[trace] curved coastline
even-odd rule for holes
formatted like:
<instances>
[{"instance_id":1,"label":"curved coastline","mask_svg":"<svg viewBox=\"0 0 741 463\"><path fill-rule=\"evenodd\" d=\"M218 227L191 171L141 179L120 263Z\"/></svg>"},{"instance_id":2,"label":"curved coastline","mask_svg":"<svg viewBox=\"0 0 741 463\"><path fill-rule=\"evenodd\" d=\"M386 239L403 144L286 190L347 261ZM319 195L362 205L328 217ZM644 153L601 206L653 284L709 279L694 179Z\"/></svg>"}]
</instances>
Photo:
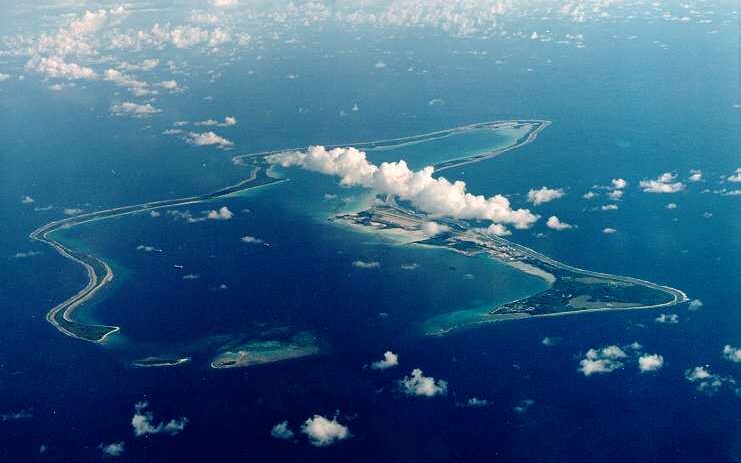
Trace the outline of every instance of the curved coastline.
<instances>
[{"instance_id":1,"label":"curved coastline","mask_svg":"<svg viewBox=\"0 0 741 463\"><path fill-rule=\"evenodd\" d=\"M157 209L195 204L222 198L246 190L284 181L285 180L271 176L261 167L255 165L249 177L231 186L207 194L117 207L53 221L37 228L28 235L30 239L44 243L52 247L62 256L82 266L85 270L88 280L85 286L72 296L47 311L46 320L65 335L87 341L103 343L113 334L121 330L118 326L77 322L73 317L75 310L98 294L115 276L112 268L106 261L96 256L72 250L50 235L57 230L70 228L86 223L145 212Z\"/></svg>"}]
</instances>

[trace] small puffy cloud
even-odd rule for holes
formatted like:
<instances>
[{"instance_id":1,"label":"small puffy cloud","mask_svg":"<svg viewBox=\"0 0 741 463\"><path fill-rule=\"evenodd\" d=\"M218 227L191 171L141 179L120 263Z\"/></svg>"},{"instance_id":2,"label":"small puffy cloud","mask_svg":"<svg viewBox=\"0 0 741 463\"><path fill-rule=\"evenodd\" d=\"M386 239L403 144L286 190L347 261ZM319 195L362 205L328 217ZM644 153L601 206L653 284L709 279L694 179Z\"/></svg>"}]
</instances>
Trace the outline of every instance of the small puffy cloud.
<instances>
[{"instance_id":1,"label":"small puffy cloud","mask_svg":"<svg viewBox=\"0 0 741 463\"><path fill-rule=\"evenodd\" d=\"M597 195L596 193L592 191L589 191L583 195L582 194L582 198L589 200L590 200L596 197Z\"/></svg>"},{"instance_id":2,"label":"small puffy cloud","mask_svg":"<svg viewBox=\"0 0 741 463\"><path fill-rule=\"evenodd\" d=\"M63 214L68 216L72 216L80 214L84 211L83 210L79 208L66 208L64 209L63 210Z\"/></svg>"},{"instance_id":3,"label":"small puffy cloud","mask_svg":"<svg viewBox=\"0 0 741 463\"><path fill-rule=\"evenodd\" d=\"M661 314L653 320L657 323L666 324L675 324L679 323L679 319L677 314Z\"/></svg>"},{"instance_id":4,"label":"small puffy cloud","mask_svg":"<svg viewBox=\"0 0 741 463\"><path fill-rule=\"evenodd\" d=\"M188 422L187 418L183 417L179 419L173 419L166 423L162 422L155 424L153 413L147 410L149 404L146 401L135 403L136 414L132 417L131 423L134 431L134 435L138 437L150 434L156 434L165 433L173 436L183 431Z\"/></svg>"},{"instance_id":5,"label":"small puffy cloud","mask_svg":"<svg viewBox=\"0 0 741 463\"><path fill-rule=\"evenodd\" d=\"M287 421L283 421L273 426L270 433L273 438L283 440L290 440L294 438L295 434L290 428Z\"/></svg>"},{"instance_id":6,"label":"small puffy cloud","mask_svg":"<svg viewBox=\"0 0 741 463\"><path fill-rule=\"evenodd\" d=\"M440 106L445 104L445 100L440 98L433 98L435 99L431 99L428 103L429 106Z\"/></svg>"},{"instance_id":7,"label":"small puffy cloud","mask_svg":"<svg viewBox=\"0 0 741 463\"><path fill-rule=\"evenodd\" d=\"M192 274L187 274L182 276L182 280L188 281L191 280L196 280L200 279L200 274L196 274L190 273Z\"/></svg>"},{"instance_id":8,"label":"small puffy cloud","mask_svg":"<svg viewBox=\"0 0 741 463\"><path fill-rule=\"evenodd\" d=\"M203 146L216 145L221 148L228 148L234 146L233 142L210 131L202 133L198 133L192 132L188 133L187 138L188 143L198 146Z\"/></svg>"},{"instance_id":9,"label":"small puffy cloud","mask_svg":"<svg viewBox=\"0 0 741 463\"><path fill-rule=\"evenodd\" d=\"M617 345L611 345L598 349L589 349L582 360L579 363L579 370L586 376L590 376L593 374L603 374L612 372L623 367L622 359L628 358L626 352Z\"/></svg>"},{"instance_id":10,"label":"small puffy cloud","mask_svg":"<svg viewBox=\"0 0 741 463\"><path fill-rule=\"evenodd\" d=\"M374 67L378 69L386 68L386 63L382 61L379 61L375 63Z\"/></svg>"},{"instance_id":11,"label":"small puffy cloud","mask_svg":"<svg viewBox=\"0 0 741 463\"><path fill-rule=\"evenodd\" d=\"M21 203L25 205L33 204L35 201L33 198L27 195L21 197Z\"/></svg>"},{"instance_id":12,"label":"small puffy cloud","mask_svg":"<svg viewBox=\"0 0 741 463\"><path fill-rule=\"evenodd\" d=\"M99 448L105 457L109 457L114 458L123 455L125 449L124 442L114 442L116 443L104 444L100 443Z\"/></svg>"},{"instance_id":13,"label":"small puffy cloud","mask_svg":"<svg viewBox=\"0 0 741 463\"><path fill-rule=\"evenodd\" d=\"M243 242L249 244L265 244L264 240L261 239L253 236L247 235L246 235L241 238L242 243Z\"/></svg>"},{"instance_id":14,"label":"small puffy cloud","mask_svg":"<svg viewBox=\"0 0 741 463\"><path fill-rule=\"evenodd\" d=\"M8 74L0 73L0 82L2 82L8 80L11 76Z\"/></svg>"},{"instance_id":15,"label":"small puffy cloud","mask_svg":"<svg viewBox=\"0 0 741 463\"><path fill-rule=\"evenodd\" d=\"M639 368L641 372L654 372L658 370L663 367L664 361L663 355L655 354L645 354L638 357L638 362Z\"/></svg>"},{"instance_id":16,"label":"small puffy cloud","mask_svg":"<svg viewBox=\"0 0 741 463\"><path fill-rule=\"evenodd\" d=\"M212 119L208 119L201 121L195 123L196 126L213 126L226 127L233 126L237 124L237 119L232 116L226 116L222 122Z\"/></svg>"},{"instance_id":17,"label":"small puffy cloud","mask_svg":"<svg viewBox=\"0 0 741 463\"><path fill-rule=\"evenodd\" d=\"M556 216L550 216L546 223L547 227L556 230L560 231L570 229L574 226L564 222L563 222Z\"/></svg>"},{"instance_id":18,"label":"small puffy cloud","mask_svg":"<svg viewBox=\"0 0 741 463\"><path fill-rule=\"evenodd\" d=\"M621 178L616 178L611 180L611 185L613 189L618 190L619 190L623 189L627 187L628 183L627 181Z\"/></svg>"},{"instance_id":19,"label":"small puffy cloud","mask_svg":"<svg viewBox=\"0 0 741 463\"><path fill-rule=\"evenodd\" d=\"M146 96L155 93L148 89L148 84L123 73L116 69L107 69L103 75L103 79L113 83L118 86L124 87L137 96Z\"/></svg>"},{"instance_id":20,"label":"small puffy cloud","mask_svg":"<svg viewBox=\"0 0 741 463\"><path fill-rule=\"evenodd\" d=\"M419 268L421 266L417 263L410 263L406 264L401 264L400 267L403 270L415 270Z\"/></svg>"},{"instance_id":21,"label":"small puffy cloud","mask_svg":"<svg viewBox=\"0 0 741 463\"><path fill-rule=\"evenodd\" d=\"M704 304L703 304L701 300L697 299L693 299L689 304L688 308L693 311L698 310L703 307Z\"/></svg>"},{"instance_id":22,"label":"small puffy cloud","mask_svg":"<svg viewBox=\"0 0 741 463\"><path fill-rule=\"evenodd\" d=\"M447 394L448 388L447 382L443 380L434 380L436 378L424 376L423 371L416 367L411 373L411 375L405 377L399 382L402 392L411 396L416 396L433 397L439 395L443 395Z\"/></svg>"},{"instance_id":23,"label":"small puffy cloud","mask_svg":"<svg viewBox=\"0 0 741 463\"><path fill-rule=\"evenodd\" d=\"M206 218L210 220L230 220L235 215L225 205L217 210L212 210L207 213Z\"/></svg>"},{"instance_id":24,"label":"small puffy cloud","mask_svg":"<svg viewBox=\"0 0 741 463\"><path fill-rule=\"evenodd\" d=\"M608 227L607 227L602 230L602 232L605 234L613 234L617 232L617 229Z\"/></svg>"},{"instance_id":25,"label":"small puffy cloud","mask_svg":"<svg viewBox=\"0 0 741 463\"><path fill-rule=\"evenodd\" d=\"M723 358L732 362L737 363L741 363L741 348L729 345L725 345L722 351Z\"/></svg>"},{"instance_id":26,"label":"small puffy cloud","mask_svg":"<svg viewBox=\"0 0 741 463\"><path fill-rule=\"evenodd\" d=\"M691 182L698 182L702 181L703 175L702 171L698 169L694 169L690 171L690 175L688 179Z\"/></svg>"},{"instance_id":27,"label":"small puffy cloud","mask_svg":"<svg viewBox=\"0 0 741 463\"><path fill-rule=\"evenodd\" d=\"M507 227L501 224L497 223L493 223L483 230L497 236L508 236L512 234L507 228Z\"/></svg>"},{"instance_id":28,"label":"small puffy cloud","mask_svg":"<svg viewBox=\"0 0 741 463\"><path fill-rule=\"evenodd\" d=\"M238 5L238 0L210 0L211 5L215 6L216 7L229 7Z\"/></svg>"},{"instance_id":29,"label":"small puffy cloud","mask_svg":"<svg viewBox=\"0 0 741 463\"><path fill-rule=\"evenodd\" d=\"M665 208L669 210L677 209L678 207L679 206L675 203L671 202L666 205Z\"/></svg>"},{"instance_id":30,"label":"small puffy cloud","mask_svg":"<svg viewBox=\"0 0 741 463\"><path fill-rule=\"evenodd\" d=\"M353 267L361 269L377 269L381 267L381 266L380 262L376 261L367 261L357 260L352 263Z\"/></svg>"},{"instance_id":31,"label":"small puffy cloud","mask_svg":"<svg viewBox=\"0 0 741 463\"><path fill-rule=\"evenodd\" d=\"M224 119L224 124L227 126L233 126L237 124L237 120L235 117L231 116L226 116Z\"/></svg>"},{"instance_id":32,"label":"small puffy cloud","mask_svg":"<svg viewBox=\"0 0 741 463\"><path fill-rule=\"evenodd\" d=\"M685 377L690 383L694 384L698 391L711 395L715 394L726 385L734 386L735 382L733 378L721 376L717 374L712 373L707 365L705 366L698 366L685 371Z\"/></svg>"},{"instance_id":33,"label":"small puffy cloud","mask_svg":"<svg viewBox=\"0 0 741 463\"><path fill-rule=\"evenodd\" d=\"M619 208L617 204L605 204L607 205L603 205L599 208L603 211L618 210Z\"/></svg>"},{"instance_id":34,"label":"small puffy cloud","mask_svg":"<svg viewBox=\"0 0 741 463\"><path fill-rule=\"evenodd\" d=\"M541 342L541 344L547 347L549 347L557 345L561 340L561 338L553 337L544 337Z\"/></svg>"},{"instance_id":35,"label":"small puffy cloud","mask_svg":"<svg viewBox=\"0 0 741 463\"><path fill-rule=\"evenodd\" d=\"M330 420L323 416L317 414L305 421L301 429L303 433L307 435L311 444L318 447L323 447L333 444L338 441L346 439L351 436L347 427L339 423L336 417Z\"/></svg>"},{"instance_id":36,"label":"small puffy cloud","mask_svg":"<svg viewBox=\"0 0 741 463\"><path fill-rule=\"evenodd\" d=\"M528 202L532 203L536 206L545 203L558 199L565 195L564 189L552 189L545 186L537 190L533 189L528 191L527 198Z\"/></svg>"},{"instance_id":37,"label":"small puffy cloud","mask_svg":"<svg viewBox=\"0 0 741 463\"><path fill-rule=\"evenodd\" d=\"M163 81L158 84L160 87L174 92L175 91L179 90L180 88L176 80L165 80L167 81Z\"/></svg>"},{"instance_id":38,"label":"small puffy cloud","mask_svg":"<svg viewBox=\"0 0 741 463\"><path fill-rule=\"evenodd\" d=\"M144 117L161 112L161 110L156 108L149 103L143 104L139 104L131 102L123 102L119 104L115 104L111 106L111 112L115 115L130 115L136 117Z\"/></svg>"},{"instance_id":39,"label":"small puffy cloud","mask_svg":"<svg viewBox=\"0 0 741 463\"><path fill-rule=\"evenodd\" d=\"M519 414L523 414L527 412L534 404L535 406L535 401L530 399L524 399L519 402L517 406L514 407L514 411Z\"/></svg>"},{"instance_id":40,"label":"small puffy cloud","mask_svg":"<svg viewBox=\"0 0 741 463\"><path fill-rule=\"evenodd\" d=\"M435 235L449 231L451 229L447 225L441 224L437 222L432 221L428 221L423 223L422 228L425 234L431 235Z\"/></svg>"},{"instance_id":41,"label":"small puffy cloud","mask_svg":"<svg viewBox=\"0 0 741 463\"><path fill-rule=\"evenodd\" d=\"M12 259L20 259L42 255L42 253L38 251L29 251L25 252L18 252L11 256Z\"/></svg>"},{"instance_id":42,"label":"small puffy cloud","mask_svg":"<svg viewBox=\"0 0 741 463\"><path fill-rule=\"evenodd\" d=\"M469 407L486 407L492 404L490 401L486 399L482 399L474 397L470 398L469 398L466 404Z\"/></svg>"},{"instance_id":43,"label":"small puffy cloud","mask_svg":"<svg viewBox=\"0 0 741 463\"><path fill-rule=\"evenodd\" d=\"M685 189L685 186L682 182L676 181L677 175L669 172L665 172L655 179L651 180L647 179L642 180L639 184L644 192L653 193L676 193Z\"/></svg>"},{"instance_id":44,"label":"small puffy cloud","mask_svg":"<svg viewBox=\"0 0 741 463\"><path fill-rule=\"evenodd\" d=\"M382 370L394 367L398 365L399 363L398 359L398 355L389 350L384 353L384 358L380 360L376 361L371 364L371 369Z\"/></svg>"},{"instance_id":45,"label":"small puffy cloud","mask_svg":"<svg viewBox=\"0 0 741 463\"><path fill-rule=\"evenodd\" d=\"M739 183L741 182L741 167L740 167L735 170L733 174L727 177L728 182Z\"/></svg>"},{"instance_id":46,"label":"small puffy cloud","mask_svg":"<svg viewBox=\"0 0 741 463\"><path fill-rule=\"evenodd\" d=\"M608 193L608 197L612 200L616 201L621 199L622 198L624 194L624 190L613 190Z\"/></svg>"}]
</instances>

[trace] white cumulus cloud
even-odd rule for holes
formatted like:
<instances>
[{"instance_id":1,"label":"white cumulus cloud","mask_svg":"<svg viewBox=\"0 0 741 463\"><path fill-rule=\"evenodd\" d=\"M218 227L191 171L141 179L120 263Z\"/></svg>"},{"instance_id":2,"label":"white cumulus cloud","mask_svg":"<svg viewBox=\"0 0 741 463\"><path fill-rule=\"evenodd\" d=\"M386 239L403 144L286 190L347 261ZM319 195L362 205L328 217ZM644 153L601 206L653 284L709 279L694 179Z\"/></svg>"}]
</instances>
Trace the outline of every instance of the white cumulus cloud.
<instances>
[{"instance_id":1,"label":"white cumulus cloud","mask_svg":"<svg viewBox=\"0 0 741 463\"><path fill-rule=\"evenodd\" d=\"M545 203L558 199L565 195L564 189L552 189L545 186L537 190L533 189L529 189L527 196L527 201L532 203L536 206Z\"/></svg>"},{"instance_id":2,"label":"white cumulus cloud","mask_svg":"<svg viewBox=\"0 0 741 463\"><path fill-rule=\"evenodd\" d=\"M234 146L233 142L223 137L218 135L211 131L200 133L190 132L187 136L188 143L198 146L203 146L216 145L221 148L228 148Z\"/></svg>"},{"instance_id":3,"label":"white cumulus cloud","mask_svg":"<svg viewBox=\"0 0 741 463\"><path fill-rule=\"evenodd\" d=\"M685 185L680 181L676 181L677 175L669 172L665 172L656 178L651 180L647 179L642 180L639 184L644 192L653 193L676 193L685 189Z\"/></svg>"},{"instance_id":4,"label":"white cumulus cloud","mask_svg":"<svg viewBox=\"0 0 741 463\"><path fill-rule=\"evenodd\" d=\"M653 372L658 370L663 367L664 361L663 355L655 354L644 354L639 357L638 362L639 368L641 372Z\"/></svg>"},{"instance_id":5,"label":"white cumulus cloud","mask_svg":"<svg viewBox=\"0 0 741 463\"><path fill-rule=\"evenodd\" d=\"M147 411L148 405L147 401L135 403L136 412L131 421L135 436L139 437L143 435L165 433L173 436L183 431L189 420L184 417L177 419L173 419L166 423L164 422L155 423L153 412Z\"/></svg>"},{"instance_id":6,"label":"white cumulus cloud","mask_svg":"<svg viewBox=\"0 0 741 463\"><path fill-rule=\"evenodd\" d=\"M573 228L573 225L563 222L556 216L550 216L546 223L547 227L559 231Z\"/></svg>"},{"instance_id":7,"label":"white cumulus cloud","mask_svg":"<svg viewBox=\"0 0 741 463\"><path fill-rule=\"evenodd\" d=\"M448 388L447 382L441 379L436 381L433 377L424 376L423 371L416 367L411 373L411 375L403 378L400 382L401 389L405 394L415 396L433 397L439 395L443 395L447 394Z\"/></svg>"},{"instance_id":8,"label":"white cumulus cloud","mask_svg":"<svg viewBox=\"0 0 741 463\"><path fill-rule=\"evenodd\" d=\"M346 439L351 435L347 427L339 423L336 417L330 420L323 416L316 414L311 418L307 419L302 426L302 432L307 435L311 444L318 447L328 446L338 441Z\"/></svg>"},{"instance_id":9,"label":"white cumulus cloud","mask_svg":"<svg viewBox=\"0 0 741 463\"><path fill-rule=\"evenodd\" d=\"M627 358L627 354L623 349L616 345L611 345L598 349L589 349L582 360L579 363L579 370L586 376L590 376L593 374L603 374L612 372L623 367L622 359Z\"/></svg>"},{"instance_id":10,"label":"white cumulus cloud","mask_svg":"<svg viewBox=\"0 0 741 463\"><path fill-rule=\"evenodd\" d=\"M384 353L384 358L378 361L376 361L371 364L371 369L382 370L394 367L399 364L398 355L389 350Z\"/></svg>"},{"instance_id":11,"label":"white cumulus cloud","mask_svg":"<svg viewBox=\"0 0 741 463\"><path fill-rule=\"evenodd\" d=\"M741 363L741 348L729 345L725 345L722 351L723 358L732 362L737 363Z\"/></svg>"},{"instance_id":12,"label":"white cumulus cloud","mask_svg":"<svg viewBox=\"0 0 741 463\"><path fill-rule=\"evenodd\" d=\"M365 153L354 148L336 148L328 150L321 146L313 146L304 152L298 151L286 152L268 156L267 161L284 167L297 166L322 174L339 176L341 185L346 186L360 186L372 189L380 193L393 195L411 202L419 209L433 215L465 219L489 220L496 223L511 224L517 228L529 228L539 217L526 209L512 209L509 200L501 195L486 197L467 192L465 182L461 181L450 182L443 177L433 178L433 167L429 166L417 171L410 170L405 161L385 162L378 166L367 161Z\"/></svg>"}]
</instances>

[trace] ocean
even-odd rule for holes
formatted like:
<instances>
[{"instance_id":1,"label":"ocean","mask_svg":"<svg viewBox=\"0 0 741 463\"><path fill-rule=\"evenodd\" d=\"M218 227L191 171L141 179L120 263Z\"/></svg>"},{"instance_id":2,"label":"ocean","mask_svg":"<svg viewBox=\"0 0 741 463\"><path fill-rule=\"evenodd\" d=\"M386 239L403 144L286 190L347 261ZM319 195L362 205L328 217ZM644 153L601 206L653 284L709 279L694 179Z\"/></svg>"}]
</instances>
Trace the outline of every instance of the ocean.
<instances>
[{"instance_id":1,"label":"ocean","mask_svg":"<svg viewBox=\"0 0 741 463\"><path fill-rule=\"evenodd\" d=\"M0 207L3 323L0 327L0 415L0 458L4 461L97 461L102 443L126 440L125 461L591 461L663 461L730 462L741 460L740 397L727 388L711 396L700 392L683 377L687 369L706 364L719 375L739 378L738 365L720 358L724 344L740 345L739 198L715 193L719 180L740 166L735 35L727 29L715 35L663 24L594 31L587 49L494 39L488 41L413 34L395 39L414 54L383 54L384 39L371 33L362 53L339 54L348 44L327 40L299 53L278 47L237 62L218 86L192 85L184 98L162 96L160 107L189 121L233 113L241 123L227 131L235 150L204 150L160 134L173 123L161 115L142 120L110 117L96 82L55 95L33 78L7 84L0 98ZM677 306L679 324L656 324L656 311L619 312L506 322L436 337L421 336L419 327L430 315L483 306L531 291L542 282L487 259L412 246L329 222L326 217L364 200L366 191L338 188L336 179L293 169L285 172L290 181L211 203L176 209L196 216L225 205L235 214L232 220L189 223L164 212L156 219L145 214L93 223L62 232L65 238L113 262L118 276L101 297L79 313L87 319L122 326L121 336L102 346L65 337L45 321L46 311L85 284L83 270L27 236L31 229L61 216L63 208L97 209L211 191L240 180L245 172L230 162L233 155L315 144L336 145L416 135L473 123L509 119L545 119L553 122L533 143L486 161L444 171L445 178L464 180L475 194L506 193L517 207L530 207L543 217L534 230L515 231L511 239L568 264L596 271L637 277L679 288L704 304L699 311ZM315 334L323 347L320 355L245 368L218 370L208 367L213 355L234 340L304 331ZM576 368L587 349L637 342L666 359L662 370L644 375L632 363L609 375L584 377ZM326 449L270 438L271 426L286 419L295 432L312 414L335 416L353 436ZM183 416L190 420L183 434L134 438L131 425L135 402L147 400L158 421ZM432 398L404 396L396 383L414 368L448 382L448 395ZM671 171L686 179L691 169L702 169L705 180L673 195L642 193L638 182ZM192 355L190 364L171 368L134 368L129 362L146 355ZM630 182L617 210L594 210L607 203L601 186L618 176ZM527 190L544 186L565 188L564 199L536 207L525 203ZM367 367L390 349L399 355L399 367L379 372ZM542 222L551 214L579 227L562 232L546 229ZM398 155L415 157L415 167L438 159L412 145ZM653 35L673 37L669 49L651 45ZM467 406L472 397L487 400L486 407ZM612 34L639 35L637 40L613 40ZM591 200L581 198L590 188L603 195ZM246 234L270 244L240 242ZM378 268L356 268L354 262L378 263ZM300 68L300 78L275 80ZM560 341L550 348L541 344L545 336ZM163 252L137 251L139 245L153 246ZM21 204L23 194L35 198L33 206ZM18 259L17 252L42 254ZM387 68L372 67L382 57ZM9 417L23 410L29 417Z\"/></svg>"}]
</instances>

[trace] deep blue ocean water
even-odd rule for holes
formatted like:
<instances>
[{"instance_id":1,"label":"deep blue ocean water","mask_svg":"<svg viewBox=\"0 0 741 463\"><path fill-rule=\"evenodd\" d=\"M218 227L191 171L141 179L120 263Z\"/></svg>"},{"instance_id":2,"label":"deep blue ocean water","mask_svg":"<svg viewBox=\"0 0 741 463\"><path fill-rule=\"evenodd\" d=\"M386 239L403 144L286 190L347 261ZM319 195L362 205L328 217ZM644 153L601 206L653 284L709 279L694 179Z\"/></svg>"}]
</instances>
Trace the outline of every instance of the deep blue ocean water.
<instances>
[{"instance_id":1,"label":"deep blue ocean water","mask_svg":"<svg viewBox=\"0 0 741 463\"><path fill-rule=\"evenodd\" d=\"M244 60L216 86L192 85L182 97L163 97L159 106L190 121L234 113L241 124L225 131L238 147L231 153L201 150L160 134L172 121L156 116L144 122L107 116L108 105L95 83L55 95L33 79L7 84L0 100L2 270L6 277L0 295L5 317L0 332L0 414L29 409L33 417L0 423L0 457L5 461L96 461L99 443L127 440L126 461L616 461L732 462L741 460L740 400L729 390L707 397L683 379L685 369L708 363L715 372L739 378L739 366L720 359L723 344L741 345L739 198L700 192L739 166L739 110L733 107L737 90L735 37L727 31L712 35L668 25L634 31L645 41L612 41L609 30L594 34L585 50L513 41L488 41L412 36L400 39L415 55L356 54L325 56L341 44L326 42L315 52L269 51L282 59ZM44 319L45 311L85 283L81 269L26 237L33 228L60 216L62 207L96 209L214 190L242 178L229 159L235 154L318 143L331 144L406 136L477 122L513 118L544 118L553 122L534 143L491 160L445 172L445 177L464 180L475 193L503 193L524 208L527 189L544 185L566 188L566 198L536 208L545 217L553 213L579 228L561 233L547 231L541 222L535 230L516 231L512 239L571 265L638 277L680 288L705 304L698 312L679 307L680 325L654 324L655 312L612 313L504 323L437 338L422 338L415 329L425 315L486 304L529 284L525 276L491 262L397 244L316 219L318 211L341 207L320 197L337 190L333 179L291 171L291 182L212 204L228 206L236 215L231 221L188 224L166 217L135 216L82 226L67 234L116 263L121 278L85 316L124 327L125 341L105 348L59 335ZM252 332L266 326L313 331L330 346L319 356L244 369L217 371L207 368L210 350L193 346L219 335ZM583 377L577 370L578 359L588 348L636 341L664 356L667 365L654 375L641 375L633 365L606 376ZM270 426L285 419L295 428L312 414L337 415L354 436L327 449L270 439ZM133 439L130 422L135 402L146 399L159 420L184 415L191 420L182 435ZM450 394L440 398L404 398L394 382L416 367L449 382ZM702 169L707 180L673 196L640 193L637 182L672 170L684 177L694 168ZM607 184L615 176L631 182L618 211L591 211L605 201L580 198L594 184ZM167 351L194 351L192 364L174 369L136 369L127 365L132 356ZM390 349L400 354L400 367L379 373L362 368ZM649 46L652 33L672 36L669 50ZM18 200L26 193L51 211L35 211ZM172 266L176 262L201 278L185 282ZM246 233L267 240L271 247L239 243ZM460 406L472 397L488 399L492 406L479 408ZM380 261L381 269L354 269L352 261ZM137 253L139 243L162 248L164 253ZM26 259L8 258L31 249L44 254ZM513 410L523 400L535 401L524 415ZM452 54L451 50L489 50L487 55ZM563 340L549 349L540 343L544 336ZM316 193L312 201L302 199L300 185ZM301 79L275 81L300 68ZM405 71L410 64L431 71L423 75ZM401 263L420 263L414 272L400 270ZM381 57L389 64L383 71L371 67ZM357 102L361 111L338 116ZM600 233L605 226L619 230L614 236ZM244 79L246 69L256 69L255 78ZM188 208L197 214L212 205Z\"/></svg>"}]
</instances>

